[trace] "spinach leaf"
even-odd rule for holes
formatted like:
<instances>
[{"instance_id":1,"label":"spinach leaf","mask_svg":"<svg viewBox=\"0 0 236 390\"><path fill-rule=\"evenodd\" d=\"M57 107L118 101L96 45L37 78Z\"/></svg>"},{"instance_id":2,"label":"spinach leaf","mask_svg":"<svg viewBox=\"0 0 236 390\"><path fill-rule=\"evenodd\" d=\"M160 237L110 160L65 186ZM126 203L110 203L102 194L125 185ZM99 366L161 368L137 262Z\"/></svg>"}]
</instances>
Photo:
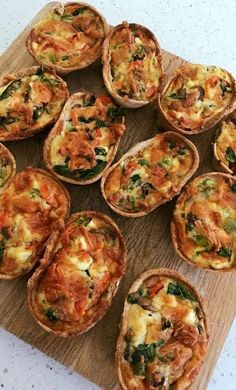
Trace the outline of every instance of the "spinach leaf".
<instances>
[{"instance_id":1,"label":"spinach leaf","mask_svg":"<svg viewBox=\"0 0 236 390\"><path fill-rule=\"evenodd\" d=\"M90 106L94 104L96 99L95 96L91 95L93 96L89 96L87 99L86 97L83 103L83 107L85 107Z\"/></svg>"},{"instance_id":2,"label":"spinach leaf","mask_svg":"<svg viewBox=\"0 0 236 390\"><path fill-rule=\"evenodd\" d=\"M77 225L81 226L82 225L86 227L92 220L92 218L90 217L85 216L83 217L79 217L77 221L76 220Z\"/></svg>"},{"instance_id":3,"label":"spinach leaf","mask_svg":"<svg viewBox=\"0 0 236 390\"><path fill-rule=\"evenodd\" d=\"M236 232L236 219L230 218L226 218L226 219L223 225L224 230L228 233L228 234L232 232Z\"/></svg>"},{"instance_id":4,"label":"spinach leaf","mask_svg":"<svg viewBox=\"0 0 236 390\"><path fill-rule=\"evenodd\" d=\"M179 100L183 100L186 98L184 96L179 94L179 95L175 93L173 93L168 96L168 97L172 99Z\"/></svg>"},{"instance_id":5,"label":"spinach leaf","mask_svg":"<svg viewBox=\"0 0 236 390\"><path fill-rule=\"evenodd\" d=\"M130 178L132 183L134 184L135 183L141 179L141 176L139 174L135 174Z\"/></svg>"},{"instance_id":6,"label":"spinach leaf","mask_svg":"<svg viewBox=\"0 0 236 390\"><path fill-rule=\"evenodd\" d=\"M156 190L154 186L150 183L143 183L141 186L142 196L145 197L153 190Z\"/></svg>"},{"instance_id":7,"label":"spinach leaf","mask_svg":"<svg viewBox=\"0 0 236 390\"><path fill-rule=\"evenodd\" d=\"M229 146L226 151L226 158L229 162L236 163L236 154L233 149Z\"/></svg>"},{"instance_id":8,"label":"spinach leaf","mask_svg":"<svg viewBox=\"0 0 236 390\"><path fill-rule=\"evenodd\" d=\"M231 187L232 192L236 193L236 183L234 183Z\"/></svg>"},{"instance_id":9,"label":"spinach leaf","mask_svg":"<svg viewBox=\"0 0 236 390\"><path fill-rule=\"evenodd\" d=\"M171 283L169 283L167 291L167 294L170 294L178 296L182 299L187 299L193 301L197 301L196 297L190 292L188 288L184 286L180 283L178 282L175 283L177 284Z\"/></svg>"},{"instance_id":10,"label":"spinach leaf","mask_svg":"<svg viewBox=\"0 0 236 390\"><path fill-rule=\"evenodd\" d=\"M33 112L33 120L35 121L43 114L44 108L43 106L39 107L34 107Z\"/></svg>"},{"instance_id":11,"label":"spinach leaf","mask_svg":"<svg viewBox=\"0 0 236 390\"><path fill-rule=\"evenodd\" d=\"M10 93L14 92L19 89L22 84L22 82L19 78L19 80L14 80L11 82L9 84L4 90L0 96L0 100L2 100L7 98L12 94Z\"/></svg>"},{"instance_id":12,"label":"spinach leaf","mask_svg":"<svg viewBox=\"0 0 236 390\"><path fill-rule=\"evenodd\" d=\"M104 121L98 118L96 120L96 124L98 128L105 127L106 125Z\"/></svg>"},{"instance_id":13,"label":"spinach leaf","mask_svg":"<svg viewBox=\"0 0 236 390\"><path fill-rule=\"evenodd\" d=\"M53 168L54 171L60 175L65 176L70 176L72 172L68 166L69 165L54 165Z\"/></svg>"},{"instance_id":14,"label":"spinach leaf","mask_svg":"<svg viewBox=\"0 0 236 390\"><path fill-rule=\"evenodd\" d=\"M144 166L150 167L150 162L146 159L141 159L139 160L138 161L139 165Z\"/></svg>"},{"instance_id":15,"label":"spinach leaf","mask_svg":"<svg viewBox=\"0 0 236 390\"><path fill-rule=\"evenodd\" d=\"M130 293L127 298L128 303L133 304L137 303L138 302L138 298L141 297L147 297L148 295L148 290L146 289L142 289L141 287L138 289L139 290L133 293Z\"/></svg>"},{"instance_id":16,"label":"spinach leaf","mask_svg":"<svg viewBox=\"0 0 236 390\"><path fill-rule=\"evenodd\" d=\"M190 213L188 213L187 218L187 223L185 227L186 228L186 232L192 231L194 229L195 223L195 222L197 218L194 214Z\"/></svg>"},{"instance_id":17,"label":"spinach leaf","mask_svg":"<svg viewBox=\"0 0 236 390\"><path fill-rule=\"evenodd\" d=\"M45 77L44 76L44 67L42 66L40 66L36 73L36 75L37 75L41 78Z\"/></svg>"},{"instance_id":18,"label":"spinach leaf","mask_svg":"<svg viewBox=\"0 0 236 390\"><path fill-rule=\"evenodd\" d=\"M45 78L45 77L41 80L44 82L48 83L53 87L57 87L60 83L61 82L57 80L52 78Z\"/></svg>"},{"instance_id":19,"label":"spinach leaf","mask_svg":"<svg viewBox=\"0 0 236 390\"><path fill-rule=\"evenodd\" d=\"M231 250L225 247L221 247L216 253L220 256L225 257L230 257L232 252Z\"/></svg>"},{"instance_id":20,"label":"spinach leaf","mask_svg":"<svg viewBox=\"0 0 236 390\"><path fill-rule=\"evenodd\" d=\"M164 330L170 328L172 326L172 322L168 319L164 318L162 318L161 323L161 330Z\"/></svg>"},{"instance_id":21,"label":"spinach leaf","mask_svg":"<svg viewBox=\"0 0 236 390\"><path fill-rule=\"evenodd\" d=\"M40 197L41 194L40 193L39 189L35 188L34 188L30 191L30 195L32 199L37 199L35 198Z\"/></svg>"},{"instance_id":22,"label":"spinach leaf","mask_svg":"<svg viewBox=\"0 0 236 390\"><path fill-rule=\"evenodd\" d=\"M72 15L75 16L76 16L85 12L88 8L85 6L80 8L79 8L72 12Z\"/></svg>"},{"instance_id":23,"label":"spinach leaf","mask_svg":"<svg viewBox=\"0 0 236 390\"><path fill-rule=\"evenodd\" d=\"M69 56L68 55L64 55L60 58L64 61L65 61L69 59Z\"/></svg>"},{"instance_id":24,"label":"spinach leaf","mask_svg":"<svg viewBox=\"0 0 236 390\"><path fill-rule=\"evenodd\" d=\"M94 151L95 149L95 154L98 155L107 156L107 150L106 152L105 148L101 147L95 147Z\"/></svg>"},{"instance_id":25,"label":"spinach leaf","mask_svg":"<svg viewBox=\"0 0 236 390\"><path fill-rule=\"evenodd\" d=\"M110 106L108 109L108 114L109 118L113 121L117 119L118 117L122 115L122 108L120 107L116 107Z\"/></svg>"},{"instance_id":26,"label":"spinach leaf","mask_svg":"<svg viewBox=\"0 0 236 390\"><path fill-rule=\"evenodd\" d=\"M79 117L78 120L83 123L89 123L95 120L95 118L94 117L90 117L86 119L87 118L81 117Z\"/></svg>"},{"instance_id":27,"label":"spinach leaf","mask_svg":"<svg viewBox=\"0 0 236 390\"><path fill-rule=\"evenodd\" d=\"M51 63L54 64L57 62L57 59L56 55L50 54L49 53L48 57Z\"/></svg>"},{"instance_id":28,"label":"spinach leaf","mask_svg":"<svg viewBox=\"0 0 236 390\"><path fill-rule=\"evenodd\" d=\"M52 321L55 321L59 319L57 315L53 309L52 308L48 308L46 311L46 313L45 313L47 318Z\"/></svg>"},{"instance_id":29,"label":"spinach leaf","mask_svg":"<svg viewBox=\"0 0 236 390\"><path fill-rule=\"evenodd\" d=\"M157 344L154 343L150 344L139 344L134 350L131 357L131 364L135 375L141 376L145 375L146 365L148 362L152 362L154 360L156 352L156 345Z\"/></svg>"},{"instance_id":30,"label":"spinach leaf","mask_svg":"<svg viewBox=\"0 0 236 390\"><path fill-rule=\"evenodd\" d=\"M75 174L76 178L83 179L88 179L92 178L98 174L104 169L107 164L107 161L97 160L97 165L94 167L90 169L82 170L84 169L79 169L75 171Z\"/></svg>"},{"instance_id":31,"label":"spinach leaf","mask_svg":"<svg viewBox=\"0 0 236 390\"><path fill-rule=\"evenodd\" d=\"M227 81L223 80L220 82L220 86L222 93L223 97L225 93L226 92L231 92L231 87L230 85Z\"/></svg>"},{"instance_id":32,"label":"spinach leaf","mask_svg":"<svg viewBox=\"0 0 236 390\"><path fill-rule=\"evenodd\" d=\"M5 247L5 239L3 238L0 242L0 261L3 259Z\"/></svg>"}]
</instances>

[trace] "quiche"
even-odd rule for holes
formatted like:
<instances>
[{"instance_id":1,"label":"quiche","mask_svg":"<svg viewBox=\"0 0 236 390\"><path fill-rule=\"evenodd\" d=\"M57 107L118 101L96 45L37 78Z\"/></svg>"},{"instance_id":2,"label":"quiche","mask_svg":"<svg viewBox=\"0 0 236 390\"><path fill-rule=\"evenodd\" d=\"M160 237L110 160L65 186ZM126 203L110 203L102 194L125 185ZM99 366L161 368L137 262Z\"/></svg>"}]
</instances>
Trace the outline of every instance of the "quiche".
<instances>
[{"instance_id":1,"label":"quiche","mask_svg":"<svg viewBox=\"0 0 236 390\"><path fill-rule=\"evenodd\" d=\"M4 145L0 143L0 194L4 188L8 185L11 179L15 174L16 168L16 163L14 157L11 153Z\"/></svg>"},{"instance_id":2,"label":"quiche","mask_svg":"<svg viewBox=\"0 0 236 390\"><path fill-rule=\"evenodd\" d=\"M53 231L57 230L63 227L64 219L69 214L70 200L69 195L64 187L46 171L36 168L29 167L16 174L9 184L0 195L0 279L13 279L22 275L30 271L40 258L44 249L46 241Z\"/></svg>"},{"instance_id":3,"label":"quiche","mask_svg":"<svg viewBox=\"0 0 236 390\"><path fill-rule=\"evenodd\" d=\"M147 214L162 204L170 200L179 193L181 189L194 173L198 167L199 163L198 151L192 143L184 137L174 132L166 132L157 135L153 138L137 144L120 159L117 163L110 167L101 180L101 187L103 196L110 207L119 214L129 217L139 217Z\"/></svg>"},{"instance_id":4,"label":"quiche","mask_svg":"<svg viewBox=\"0 0 236 390\"><path fill-rule=\"evenodd\" d=\"M86 332L98 322L105 314L110 306L126 267L126 251L125 244L120 231L116 224L106 215L92 211L85 211L71 215L62 233L54 233L48 243L43 259L28 283L27 290L29 308L39 325L47 331L59 336L65 337Z\"/></svg>"},{"instance_id":5,"label":"quiche","mask_svg":"<svg viewBox=\"0 0 236 390\"><path fill-rule=\"evenodd\" d=\"M54 71L45 70L41 67L34 66L29 68L18 71L11 75L6 75L0 82L0 141L7 141L25 139L43 130L48 126L54 123L57 119L67 99L68 95L67 84L60 77L56 75Z\"/></svg>"},{"instance_id":6,"label":"quiche","mask_svg":"<svg viewBox=\"0 0 236 390\"><path fill-rule=\"evenodd\" d=\"M215 142L213 146L214 152L213 162L217 169L217 170L234 175L236 175L236 120L231 119L231 120L222 123L220 130L218 132Z\"/></svg>"},{"instance_id":7,"label":"quiche","mask_svg":"<svg viewBox=\"0 0 236 390\"><path fill-rule=\"evenodd\" d=\"M177 254L185 260L193 265L206 269L224 271L231 271L236 270L236 178L230 175L222 173L212 172L197 177L184 189L177 201L171 225L172 241Z\"/></svg>"},{"instance_id":8,"label":"quiche","mask_svg":"<svg viewBox=\"0 0 236 390\"><path fill-rule=\"evenodd\" d=\"M196 290L188 281L175 271L164 269L155 269L144 272L133 284L125 301L116 352L116 364L119 383L123 390L140 390L163 389L168 390L189 389L199 370L205 355L208 342L208 331L207 320L203 305L202 299Z\"/></svg>"},{"instance_id":9,"label":"quiche","mask_svg":"<svg viewBox=\"0 0 236 390\"><path fill-rule=\"evenodd\" d=\"M105 85L108 91L117 103L122 106L130 108L135 108L143 106L147 104L156 98L159 92L163 76L162 59L159 44L153 33L145 27L138 24L125 22L111 29L104 42L103 47L102 59L103 63L103 77Z\"/></svg>"},{"instance_id":10,"label":"quiche","mask_svg":"<svg viewBox=\"0 0 236 390\"><path fill-rule=\"evenodd\" d=\"M78 92L70 96L59 119L49 134L45 142L44 151L44 160L49 170L62 180L74 184L89 184L99 179L105 172L111 164L115 156L122 136L125 130L124 119L120 112L120 108L114 105L110 97L101 95L96 97L91 93L82 93Z\"/></svg>"},{"instance_id":11,"label":"quiche","mask_svg":"<svg viewBox=\"0 0 236 390\"><path fill-rule=\"evenodd\" d=\"M231 112L236 101L236 87L235 80L229 72L216 66L206 66L198 64L185 64L177 69L164 87L158 100L159 116L159 121L169 129L177 131L181 133L190 135L203 132L215 126Z\"/></svg>"},{"instance_id":12,"label":"quiche","mask_svg":"<svg viewBox=\"0 0 236 390\"><path fill-rule=\"evenodd\" d=\"M93 63L101 54L103 41L109 29L105 19L95 8L88 4L79 2L69 2L64 4L59 3L44 17L34 26L26 40L26 46L28 51L38 63L48 68L52 68L62 74L67 74L75 70L78 70L86 67Z\"/></svg>"}]
</instances>

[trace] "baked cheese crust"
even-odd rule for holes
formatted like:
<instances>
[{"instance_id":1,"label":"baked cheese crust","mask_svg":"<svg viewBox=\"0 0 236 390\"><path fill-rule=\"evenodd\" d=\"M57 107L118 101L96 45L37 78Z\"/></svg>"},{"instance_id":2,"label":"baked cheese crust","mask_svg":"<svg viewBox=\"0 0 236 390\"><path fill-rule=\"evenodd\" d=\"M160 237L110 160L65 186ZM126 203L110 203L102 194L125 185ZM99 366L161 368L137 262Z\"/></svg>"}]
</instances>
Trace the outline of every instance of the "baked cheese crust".
<instances>
[{"instance_id":1,"label":"baked cheese crust","mask_svg":"<svg viewBox=\"0 0 236 390\"><path fill-rule=\"evenodd\" d=\"M45 171L39 169L27 168L15 175L7 187L0 196L0 278L4 278L9 279L17 277L31 270L39 258L43 251L45 242L53 231L63 225L64 219L67 215L69 210L70 202L69 196L66 190Z\"/></svg>"},{"instance_id":2,"label":"baked cheese crust","mask_svg":"<svg viewBox=\"0 0 236 390\"><path fill-rule=\"evenodd\" d=\"M93 62L100 56L102 48L102 44L108 29L105 19L98 13L96 9L86 3L72 2L71 3L61 4L53 9L46 17L39 21L31 31L26 43L27 48L37 62L45 66L50 67L62 72L69 72L76 69L81 69L89 65Z\"/></svg>"},{"instance_id":3,"label":"baked cheese crust","mask_svg":"<svg viewBox=\"0 0 236 390\"><path fill-rule=\"evenodd\" d=\"M110 97L101 95L96 97L90 93L76 93L70 97L64 108L63 112L55 126L49 134L48 138L45 143L44 152L44 159L47 166L63 180L71 182L75 184L85 184L93 182L99 179L104 172L110 165L115 156L121 137L125 131L124 118L120 113L120 109L114 105Z\"/></svg>"},{"instance_id":4,"label":"baked cheese crust","mask_svg":"<svg viewBox=\"0 0 236 390\"><path fill-rule=\"evenodd\" d=\"M152 139L136 145L133 149L122 157L120 161L110 168L102 179L102 188L103 194L107 202L116 211L128 216L139 216L148 213L161 204L169 200L179 192L182 187L193 174L197 168L198 164L198 154L193 144L183 137L173 132L167 132L162 134L159 134Z\"/></svg>"},{"instance_id":5,"label":"baked cheese crust","mask_svg":"<svg viewBox=\"0 0 236 390\"><path fill-rule=\"evenodd\" d=\"M0 140L14 140L26 138L35 134L56 121L63 107L68 96L67 84L53 72L45 70L41 67L34 67L22 70L12 75L6 75L0 86Z\"/></svg>"},{"instance_id":6,"label":"baked cheese crust","mask_svg":"<svg viewBox=\"0 0 236 390\"><path fill-rule=\"evenodd\" d=\"M200 132L206 130L214 125L219 119L224 112L235 100L236 96L235 81L231 75L225 70L215 66L205 66L197 64L186 64L177 69L173 76L167 84L162 93L160 99L160 107L163 114L170 123L178 129L190 134Z\"/></svg>"},{"instance_id":7,"label":"baked cheese crust","mask_svg":"<svg viewBox=\"0 0 236 390\"><path fill-rule=\"evenodd\" d=\"M63 232L49 242L43 262L30 281L28 287L30 308L37 321L47 330L61 336L83 333L93 326L104 315L111 303L112 298L115 293L121 278L125 271L126 257L125 246L120 231L111 219L105 215L95 212L81 212L71 216Z\"/></svg>"},{"instance_id":8,"label":"baked cheese crust","mask_svg":"<svg viewBox=\"0 0 236 390\"><path fill-rule=\"evenodd\" d=\"M125 303L121 327L121 331L117 346L117 353L116 357L119 381L123 390L149 390L158 388L163 390L178 389L189 389L199 369L205 354L208 338L208 334L205 314L202 306L201 299L193 288L179 275L173 271L165 270L151 270L141 275L132 287Z\"/></svg>"},{"instance_id":9,"label":"baked cheese crust","mask_svg":"<svg viewBox=\"0 0 236 390\"><path fill-rule=\"evenodd\" d=\"M228 271L236 269L236 178L227 174L219 173L207 173L196 178L184 189L177 202L172 222L172 237L174 245L178 253L181 257L195 265L206 269Z\"/></svg>"}]
</instances>

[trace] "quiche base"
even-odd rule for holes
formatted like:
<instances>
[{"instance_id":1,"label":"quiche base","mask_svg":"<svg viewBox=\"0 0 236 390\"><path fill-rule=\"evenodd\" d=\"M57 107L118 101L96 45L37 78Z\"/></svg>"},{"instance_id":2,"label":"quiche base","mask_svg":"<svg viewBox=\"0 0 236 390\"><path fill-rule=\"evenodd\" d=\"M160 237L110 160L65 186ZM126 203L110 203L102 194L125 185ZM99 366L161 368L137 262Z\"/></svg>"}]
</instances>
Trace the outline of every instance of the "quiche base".
<instances>
[{"instance_id":1,"label":"quiche base","mask_svg":"<svg viewBox=\"0 0 236 390\"><path fill-rule=\"evenodd\" d=\"M233 175L233 171L227 166L225 164L221 159L218 154L217 149L217 142L216 144L217 139L221 133L222 129L222 127L221 127L216 130L215 139L214 143L213 144L213 157L212 164L216 171ZM229 119L234 123L236 123L236 115L235 118ZM223 124L225 122L222 122L222 126Z\"/></svg>"},{"instance_id":2,"label":"quiche base","mask_svg":"<svg viewBox=\"0 0 236 390\"><path fill-rule=\"evenodd\" d=\"M107 297L109 301L109 305L105 309L102 307L99 308L94 319L90 319L89 323L85 323L81 328L76 327L72 327L71 329L63 331L56 331L48 326L37 316L35 312L33 298L33 294L39 284L44 272L48 268L51 263L53 259L53 253L55 249L57 244L57 240L60 234L59 232L53 233L48 241L44 255L44 257L40 260L40 264L39 266L28 281L27 286L27 300L30 311L36 321L44 330L57 336L63 337L67 337L75 335L79 335L86 332L96 325L97 322L103 318L106 313L109 309L112 300L118 288L120 282L123 275L119 279L116 284L112 285L107 293ZM104 214L94 211L83 211L71 215L66 224L67 225L75 221L81 216L89 216L101 218L111 225L116 232L118 238L122 246L123 253L122 254L122 262L124 269L123 274L124 274L126 266L127 260L127 251L126 247L121 231L111 218Z\"/></svg>"},{"instance_id":3,"label":"quiche base","mask_svg":"<svg viewBox=\"0 0 236 390\"><path fill-rule=\"evenodd\" d=\"M204 319L205 331L207 339L207 344L209 339L208 320L208 316L205 310L204 306L204 302L203 298L196 289L187 279L177 272L173 270L162 268L158 269L153 269L146 271L139 276L134 282L131 287L125 299L124 307L122 315L120 322L120 332L118 338L115 355L115 359L116 371L117 377L122 390L129 390L129 389L124 382L121 369L122 353L122 345L127 328L127 316L130 306L127 300L129 294L136 292L145 280L152 276L165 276L170 277L178 281L184 282L195 295L199 303ZM200 369L200 365L196 374L197 375ZM186 389L190 387L188 386Z\"/></svg>"},{"instance_id":4,"label":"quiche base","mask_svg":"<svg viewBox=\"0 0 236 390\"><path fill-rule=\"evenodd\" d=\"M16 170L16 162L14 157L12 153L1 143L0 144L0 152L3 152L4 157L7 157L9 161L9 165L11 166L11 174L7 180L0 189L0 192L6 188L9 183L14 176L15 176Z\"/></svg>"}]
</instances>

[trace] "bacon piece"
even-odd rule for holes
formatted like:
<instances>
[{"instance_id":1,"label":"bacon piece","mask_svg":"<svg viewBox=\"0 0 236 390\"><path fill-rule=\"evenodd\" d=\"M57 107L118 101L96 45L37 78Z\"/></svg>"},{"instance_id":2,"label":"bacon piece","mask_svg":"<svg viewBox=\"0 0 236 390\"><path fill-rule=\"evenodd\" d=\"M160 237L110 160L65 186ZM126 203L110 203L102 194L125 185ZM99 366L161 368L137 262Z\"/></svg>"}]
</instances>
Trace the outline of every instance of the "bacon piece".
<instances>
[{"instance_id":1,"label":"bacon piece","mask_svg":"<svg viewBox=\"0 0 236 390\"><path fill-rule=\"evenodd\" d=\"M6 211L2 211L4 212L0 212L0 228L1 228L7 225L9 218L9 213Z\"/></svg>"},{"instance_id":2,"label":"bacon piece","mask_svg":"<svg viewBox=\"0 0 236 390\"><path fill-rule=\"evenodd\" d=\"M197 330L196 326L192 325L185 324L184 322L180 321L178 321L178 322L174 324L174 330L173 337L176 342L177 340L187 346L191 347L197 343L198 342L199 334L198 330Z\"/></svg>"}]
</instances>

